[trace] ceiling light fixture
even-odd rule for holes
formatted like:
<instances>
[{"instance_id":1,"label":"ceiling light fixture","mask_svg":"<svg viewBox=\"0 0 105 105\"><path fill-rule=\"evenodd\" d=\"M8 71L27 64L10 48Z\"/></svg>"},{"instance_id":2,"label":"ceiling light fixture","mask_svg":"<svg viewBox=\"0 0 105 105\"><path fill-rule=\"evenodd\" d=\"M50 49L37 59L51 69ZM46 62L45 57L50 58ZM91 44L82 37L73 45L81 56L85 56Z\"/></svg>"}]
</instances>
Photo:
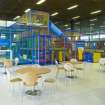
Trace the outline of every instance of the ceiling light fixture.
<instances>
[{"instance_id":1,"label":"ceiling light fixture","mask_svg":"<svg viewBox=\"0 0 105 105\"><path fill-rule=\"evenodd\" d=\"M76 8L80 5L75 5L68 7L67 10L71 10Z\"/></svg>"},{"instance_id":2,"label":"ceiling light fixture","mask_svg":"<svg viewBox=\"0 0 105 105\"><path fill-rule=\"evenodd\" d=\"M47 0L40 0L35 4L39 5L45 2Z\"/></svg>"},{"instance_id":3,"label":"ceiling light fixture","mask_svg":"<svg viewBox=\"0 0 105 105\"><path fill-rule=\"evenodd\" d=\"M78 25L81 24L79 23L81 22L78 22L74 24Z\"/></svg>"},{"instance_id":4,"label":"ceiling light fixture","mask_svg":"<svg viewBox=\"0 0 105 105\"><path fill-rule=\"evenodd\" d=\"M27 9L23 12L27 13L32 10L29 8Z\"/></svg>"},{"instance_id":5,"label":"ceiling light fixture","mask_svg":"<svg viewBox=\"0 0 105 105\"><path fill-rule=\"evenodd\" d=\"M80 16L76 16L72 18L74 20L80 18Z\"/></svg>"},{"instance_id":6,"label":"ceiling light fixture","mask_svg":"<svg viewBox=\"0 0 105 105\"><path fill-rule=\"evenodd\" d=\"M20 18L20 16L16 16L13 20L15 20L19 18Z\"/></svg>"},{"instance_id":7,"label":"ceiling light fixture","mask_svg":"<svg viewBox=\"0 0 105 105\"><path fill-rule=\"evenodd\" d=\"M60 13L56 12L52 14L51 15L51 16L55 16L59 14Z\"/></svg>"},{"instance_id":8,"label":"ceiling light fixture","mask_svg":"<svg viewBox=\"0 0 105 105\"><path fill-rule=\"evenodd\" d=\"M91 21L89 22L97 21L97 19L92 19L88 21Z\"/></svg>"},{"instance_id":9,"label":"ceiling light fixture","mask_svg":"<svg viewBox=\"0 0 105 105\"><path fill-rule=\"evenodd\" d=\"M71 28L67 28L66 30L71 30Z\"/></svg>"},{"instance_id":10,"label":"ceiling light fixture","mask_svg":"<svg viewBox=\"0 0 105 105\"><path fill-rule=\"evenodd\" d=\"M98 11L94 11L90 13L92 15L102 12L102 10L96 10Z\"/></svg>"},{"instance_id":11,"label":"ceiling light fixture","mask_svg":"<svg viewBox=\"0 0 105 105\"><path fill-rule=\"evenodd\" d=\"M35 23L32 25L38 26L42 26L44 24L40 23Z\"/></svg>"},{"instance_id":12,"label":"ceiling light fixture","mask_svg":"<svg viewBox=\"0 0 105 105\"><path fill-rule=\"evenodd\" d=\"M63 26L67 27L70 25L66 24Z\"/></svg>"},{"instance_id":13,"label":"ceiling light fixture","mask_svg":"<svg viewBox=\"0 0 105 105\"><path fill-rule=\"evenodd\" d=\"M105 25L99 27L101 27L101 28L105 27Z\"/></svg>"},{"instance_id":14,"label":"ceiling light fixture","mask_svg":"<svg viewBox=\"0 0 105 105\"><path fill-rule=\"evenodd\" d=\"M90 24L90 26L94 26L96 24Z\"/></svg>"}]
</instances>

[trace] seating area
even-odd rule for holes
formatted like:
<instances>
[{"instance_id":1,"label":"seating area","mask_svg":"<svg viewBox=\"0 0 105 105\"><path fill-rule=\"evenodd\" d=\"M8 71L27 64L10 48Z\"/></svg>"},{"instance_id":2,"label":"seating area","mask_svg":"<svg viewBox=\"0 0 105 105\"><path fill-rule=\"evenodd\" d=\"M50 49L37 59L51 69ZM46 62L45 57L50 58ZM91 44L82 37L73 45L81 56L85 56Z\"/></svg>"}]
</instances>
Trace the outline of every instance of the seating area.
<instances>
[{"instance_id":1,"label":"seating area","mask_svg":"<svg viewBox=\"0 0 105 105\"><path fill-rule=\"evenodd\" d=\"M34 105L36 102L37 104L38 105L42 105L44 104L49 105L49 100L52 104L51 105L54 103L56 103L53 105L68 105L66 104L72 102L76 105L77 102L78 104L79 105L83 104L82 103L82 100L77 100L79 101L75 102L75 98L86 98L85 100L87 100L87 96L86 94L94 94L94 91L97 97L98 97L99 93L97 92L102 91L103 91L105 86L104 83L104 78L105 74L101 73L103 72L99 72L100 70L100 63L93 64L93 63L80 62L76 61L76 63L70 61L66 62L62 62L59 64L56 60L56 65L45 66L33 65L12 65L11 61L4 61L4 65L5 64L0 73L0 77L2 81L1 84L1 89L4 95L0 95L0 97L8 97L7 102L3 102L4 104L5 105L9 105L10 103L14 103L14 101L16 102L15 105L29 105L27 104ZM78 66L82 69L77 69L78 64L82 66ZM5 68L7 73L5 74L4 75ZM103 98L102 100L101 98L100 101L104 102ZM92 100L90 98L89 101L91 103ZM67 99L63 100L64 96ZM11 77L9 78L8 79L8 74ZM82 95L79 93L84 92ZM93 91L93 88L94 89L96 90ZM9 94L9 98L8 96L7 94ZM2 88L3 85L4 88ZM98 83L99 85L96 84ZM92 99L95 100L97 99ZM88 104L85 105L88 105L89 103Z\"/></svg>"}]
</instances>

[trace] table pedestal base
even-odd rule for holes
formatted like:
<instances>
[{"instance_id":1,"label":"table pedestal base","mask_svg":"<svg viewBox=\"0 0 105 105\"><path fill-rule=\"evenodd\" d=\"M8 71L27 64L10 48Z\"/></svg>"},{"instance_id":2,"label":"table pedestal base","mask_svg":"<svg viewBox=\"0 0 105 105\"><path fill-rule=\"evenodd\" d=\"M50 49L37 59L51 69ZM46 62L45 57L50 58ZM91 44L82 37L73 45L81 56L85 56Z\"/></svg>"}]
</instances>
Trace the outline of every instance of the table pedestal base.
<instances>
[{"instance_id":1,"label":"table pedestal base","mask_svg":"<svg viewBox=\"0 0 105 105\"><path fill-rule=\"evenodd\" d=\"M35 96L36 95L40 95L41 93L41 91L40 90L36 90L32 91L33 90L29 90L25 92L27 95Z\"/></svg>"},{"instance_id":2,"label":"table pedestal base","mask_svg":"<svg viewBox=\"0 0 105 105\"><path fill-rule=\"evenodd\" d=\"M66 78L73 79L78 78L75 76L66 76Z\"/></svg>"}]
</instances>

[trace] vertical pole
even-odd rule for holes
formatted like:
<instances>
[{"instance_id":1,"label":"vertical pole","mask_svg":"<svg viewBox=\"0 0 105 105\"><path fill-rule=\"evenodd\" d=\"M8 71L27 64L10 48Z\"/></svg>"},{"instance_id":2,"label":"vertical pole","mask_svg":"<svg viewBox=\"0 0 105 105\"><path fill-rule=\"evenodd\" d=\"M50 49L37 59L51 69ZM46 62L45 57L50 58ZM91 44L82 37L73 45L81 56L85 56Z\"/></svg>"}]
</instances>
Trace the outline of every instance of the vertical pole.
<instances>
[{"instance_id":1,"label":"vertical pole","mask_svg":"<svg viewBox=\"0 0 105 105\"><path fill-rule=\"evenodd\" d=\"M50 40L51 52L51 56L50 54L51 58L51 64L53 64L53 47L51 42L52 40L52 35L50 35Z\"/></svg>"},{"instance_id":2,"label":"vertical pole","mask_svg":"<svg viewBox=\"0 0 105 105\"><path fill-rule=\"evenodd\" d=\"M71 30L74 30L75 26L74 28L74 20L71 20L70 24L71 22Z\"/></svg>"},{"instance_id":3,"label":"vertical pole","mask_svg":"<svg viewBox=\"0 0 105 105\"><path fill-rule=\"evenodd\" d=\"M45 65L47 63L46 60L47 62L46 58L46 49L47 51L46 47L47 43L46 45L47 41L46 40L47 38L45 34L44 36L44 61Z\"/></svg>"},{"instance_id":4,"label":"vertical pole","mask_svg":"<svg viewBox=\"0 0 105 105\"><path fill-rule=\"evenodd\" d=\"M40 64L40 50L39 52L40 48L40 35L38 35L38 52L37 50L38 56L38 64Z\"/></svg>"},{"instance_id":5,"label":"vertical pole","mask_svg":"<svg viewBox=\"0 0 105 105\"><path fill-rule=\"evenodd\" d=\"M11 29L9 29L10 37L10 59L13 60L12 57L12 36Z\"/></svg>"},{"instance_id":6,"label":"vertical pole","mask_svg":"<svg viewBox=\"0 0 105 105\"><path fill-rule=\"evenodd\" d=\"M50 56L50 60L51 58L50 64L53 64L52 55L53 54L52 49L52 47L51 40L52 42L51 38L52 38L49 34L49 44L48 48L49 46Z\"/></svg>"},{"instance_id":7,"label":"vertical pole","mask_svg":"<svg viewBox=\"0 0 105 105\"><path fill-rule=\"evenodd\" d=\"M65 58L66 56L65 52L66 54L66 50L65 41L66 36L64 36L64 61L67 59Z\"/></svg>"},{"instance_id":8,"label":"vertical pole","mask_svg":"<svg viewBox=\"0 0 105 105\"><path fill-rule=\"evenodd\" d=\"M33 31L31 26L31 33L32 35L30 39L32 40L32 48L29 49L32 51L32 64L34 64L34 55L35 57L34 50L34 36Z\"/></svg>"},{"instance_id":9,"label":"vertical pole","mask_svg":"<svg viewBox=\"0 0 105 105\"><path fill-rule=\"evenodd\" d=\"M99 41L101 41L101 36L100 38L101 32L100 27L99 29Z\"/></svg>"}]
</instances>

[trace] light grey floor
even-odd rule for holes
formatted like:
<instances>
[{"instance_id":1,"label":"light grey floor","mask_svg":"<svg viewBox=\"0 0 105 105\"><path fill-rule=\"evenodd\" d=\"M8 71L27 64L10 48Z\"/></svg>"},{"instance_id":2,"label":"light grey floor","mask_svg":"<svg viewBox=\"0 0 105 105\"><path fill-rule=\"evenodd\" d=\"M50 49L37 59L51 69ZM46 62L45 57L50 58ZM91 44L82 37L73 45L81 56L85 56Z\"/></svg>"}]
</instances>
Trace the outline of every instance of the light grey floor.
<instances>
[{"instance_id":1,"label":"light grey floor","mask_svg":"<svg viewBox=\"0 0 105 105\"><path fill-rule=\"evenodd\" d=\"M78 76L78 78L73 80L65 78L65 76L63 72L60 73L55 83L51 84L46 84L42 85L41 83L36 87L42 91L42 92L40 96L29 96L23 93L28 89L24 87L20 84L16 84L12 85L10 84L8 79L7 76L3 75L2 73L3 69L1 67L0 70L1 70L0 77L0 105L105 105L105 72L99 72L99 64L93 64L85 63L84 65L84 69L85 70L76 72L76 73ZM48 74L41 76L44 78L42 79L49 78L55 78L56 68L55 66L45 66L52 70L52 72ZM15 70L18 68L16 67L13 69Z\"/></svg>"}]
</instances>

